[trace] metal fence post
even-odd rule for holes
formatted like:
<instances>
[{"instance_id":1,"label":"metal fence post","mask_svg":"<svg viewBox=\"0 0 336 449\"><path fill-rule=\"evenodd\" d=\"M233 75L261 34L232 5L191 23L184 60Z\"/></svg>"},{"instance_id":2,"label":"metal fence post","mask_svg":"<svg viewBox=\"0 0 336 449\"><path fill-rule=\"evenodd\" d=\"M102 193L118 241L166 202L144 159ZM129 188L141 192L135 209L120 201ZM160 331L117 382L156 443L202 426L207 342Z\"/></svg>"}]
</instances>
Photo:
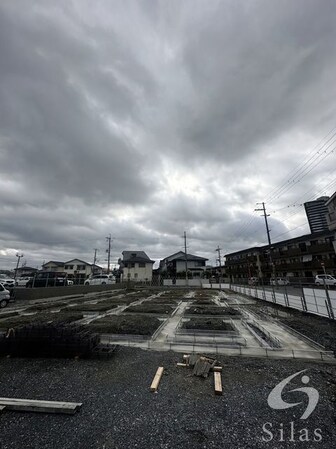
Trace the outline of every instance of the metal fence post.
<instances>
[{"instance_id":1,"label":"metal fence post","mask_svg":"<svg viewBox=\"0 0 336 449\"><path fill-rule=\"evenodd\" d=\"M325 288L326 297L327 297L326 301L328 305L327 310L329 307L329 315L331 319L335 319L333 311L332 306L328 289L326 284L325 279L323 279Z\"/></svg>"}]
</instances>

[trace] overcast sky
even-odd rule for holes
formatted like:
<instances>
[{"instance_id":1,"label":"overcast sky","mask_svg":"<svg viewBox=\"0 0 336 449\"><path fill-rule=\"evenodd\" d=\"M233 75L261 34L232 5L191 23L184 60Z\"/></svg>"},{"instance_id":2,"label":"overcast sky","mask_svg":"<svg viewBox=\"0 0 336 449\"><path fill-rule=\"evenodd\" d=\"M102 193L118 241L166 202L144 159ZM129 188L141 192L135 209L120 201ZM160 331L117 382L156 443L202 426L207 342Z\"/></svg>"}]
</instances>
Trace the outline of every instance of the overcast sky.
<instances>
[{"instance_id":1,"label":"overcast sky","mask_svg":"<svg viewBox=\"0 0 336 449\"><path fill-rule=\"evenodd\" d=\"M44 260L64 261L77 257L91 262L96 247L100 265L106 265L106 235L112 235L112 261L116 262L123 250L143 250L153 259L157 260L183 249L183 232L187 231L189 252L209 258L209 264L215 264L215 249L219 244L223 254L267 243L263 218L255 210L257 202L265 201L269 213L272 240L277 241L309 233L302 202L336 191L335 173L336 159L335 151L336 3L332 0L244 1L234 0L107 1L31 0L0 0L0 172L1 217L0 228L0 268L15 268L17 251L29 266L40 267Z\"/></svg>"}]
</instances>

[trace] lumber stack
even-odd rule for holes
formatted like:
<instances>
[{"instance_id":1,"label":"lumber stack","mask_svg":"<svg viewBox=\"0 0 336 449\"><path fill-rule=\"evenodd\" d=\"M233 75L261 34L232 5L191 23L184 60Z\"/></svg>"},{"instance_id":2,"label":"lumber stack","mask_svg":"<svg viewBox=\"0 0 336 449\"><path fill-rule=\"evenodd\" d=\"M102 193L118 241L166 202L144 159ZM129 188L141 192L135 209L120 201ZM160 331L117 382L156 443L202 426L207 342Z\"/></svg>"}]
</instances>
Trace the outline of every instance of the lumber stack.
<instances>
[{"instance_id":1,"label":"lumber stack","mask_svg":"<svg viewBox=\"0 0 336 449\"><path fill-rule=\"evenodd\" d=\"M183 366L193 368L193 375L195 376L207 378L210 371L221 371L221 366L216 366L217 360L209 357L202 356L198 354L192 354L190 355L184 355L183 359L184 359L185 363L178 363L177 366Z\"/></svg>"},{"instance_id":2,"label":"lumber stack","mask_svg":"<svg viewBox=\"0 0 336 449\"><path fill-rule=\"evenodd\" d=\"M214 389L216 395L222 395L222 380L221 378L222 366L216 366L217 360L209 357L202 356L198 354L193 354L189 355L184 355L183 357L184 363L177 363L177 367L186 367L193 368L193 375L206 378L210 372L214 372Z\"/></svg>"}]
</instances>

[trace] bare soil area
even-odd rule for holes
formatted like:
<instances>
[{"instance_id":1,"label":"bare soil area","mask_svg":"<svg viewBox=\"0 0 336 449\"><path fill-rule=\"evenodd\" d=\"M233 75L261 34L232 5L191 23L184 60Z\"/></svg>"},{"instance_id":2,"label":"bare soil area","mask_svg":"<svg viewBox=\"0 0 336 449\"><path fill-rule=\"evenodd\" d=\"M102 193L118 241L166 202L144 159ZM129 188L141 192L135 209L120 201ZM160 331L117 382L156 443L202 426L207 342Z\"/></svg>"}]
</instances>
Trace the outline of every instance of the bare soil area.
<instances>
[{"instance_id":1,"label":"bare soil area","mask_svg":"<svg viewBox=\"0 0 336 449\"><path fill-rule=\"evenodd\" d=\"M185 321L182 326L182 328L188 329L192 329L197 330L195 329L204 330L212 330L229 331L233 331L235 330L233 326L229 323L228 322L224 322L222 319L216 318L200 319L202 318L192 318L188 321Z\"/></svg>"},{"instance_id":2,"label":"bare soil area","mask_svg":"<svg viewBox=\"0 0 336 449\"><path fill-rule=\"evenodd\" d=\"M125 312L136 313L142 313L165 314L171 314L175 308L169 305L163 304L154 304L150 302L147 302L142 304L134 306L131 306L126 309Z\"/></svg>"},{"instance_id":3,"label":"bare soil area","mask_svg":"<svg viewBox=\"0 0 336 449\"><path fill-rule=\"evenodd\" d=\"M61 310L71 311L92 312L103 312L118 307L118 305L113 302L109 301L104 301L94 304L86 304L71 306L69 306Z\"/></svg>"},{"instance_id":4,"label":"bare soil area","mask_svg":"<svg viewBox=\"0 0 336 449\"><path fill-rule=\"evenodd\" d=\"M122 334L143 335L152 335L162 322L155 317L141 316L137 316L133 315L125 316L120 315L118 316L112 316L106 317L93 321L87 325L89 329L95 332L100 333Z\"/></svg>"},{"instance_id":5,"label":"bare soil area","mask_svg":"<svg viewBox=\"0 0 336 449\"><path fill-rule=\"evenodd\" d=\"M17 326L38 322L70 323L84 318L82 313L61 312L55 313L41 313L43 312L32 315L19 315L5 319L0 319L0 329L5 330L10 328L14 328L14 330Z\"/></svg>"},{"instance_id":6,"label":"bare soil area","mask_svg":"<svg viewBox=\"0 0 336 449\"><path fill-rule=\"evenodd\" d=\"M189 307L186 311L186 314L199 315L219 315L238 316L236 317L241 316L241 312L239 310L229 307L220 307L214 304L213 306L193 306Z\"/></svg>"}]
</instances>

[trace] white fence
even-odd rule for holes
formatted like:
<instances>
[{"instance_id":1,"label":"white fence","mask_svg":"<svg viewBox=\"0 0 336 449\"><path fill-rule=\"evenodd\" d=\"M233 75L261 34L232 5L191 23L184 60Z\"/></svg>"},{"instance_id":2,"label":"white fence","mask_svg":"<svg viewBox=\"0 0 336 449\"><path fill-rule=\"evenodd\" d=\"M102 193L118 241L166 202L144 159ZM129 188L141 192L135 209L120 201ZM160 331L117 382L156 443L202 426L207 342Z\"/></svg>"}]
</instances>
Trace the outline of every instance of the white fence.
<instances>
[{"instance_id":1,"label":"white fence","mask_svg":"<svg viewBox=\"0 0 336 449\"><path fill-rule=\"evenodd\" d=\"M185 279L164 279L163 282L163 286L192 287L199 287L206 288L221 289L225 288L227 289L230 287L229 283L209 283L209 280L205 279L188 279L187 283Z\"/></svg>"},{"instance_id":2,"label":"white fence","mask_svg":"<svg viewBox=\"0 0 336 449\"><path fill-rule=\"evenodd\" d=\"M302 291L301 296L290 295L285 292L277 292L274 290L266 290L261 287L256 287L241 285L231 285L231 290L251 296L255 298L278 304L287 307L296 309L302 311L311 313L330 318L336 318L336 291L322 289L308 288L303 288Z\"/></svg>"}]
</instances>

